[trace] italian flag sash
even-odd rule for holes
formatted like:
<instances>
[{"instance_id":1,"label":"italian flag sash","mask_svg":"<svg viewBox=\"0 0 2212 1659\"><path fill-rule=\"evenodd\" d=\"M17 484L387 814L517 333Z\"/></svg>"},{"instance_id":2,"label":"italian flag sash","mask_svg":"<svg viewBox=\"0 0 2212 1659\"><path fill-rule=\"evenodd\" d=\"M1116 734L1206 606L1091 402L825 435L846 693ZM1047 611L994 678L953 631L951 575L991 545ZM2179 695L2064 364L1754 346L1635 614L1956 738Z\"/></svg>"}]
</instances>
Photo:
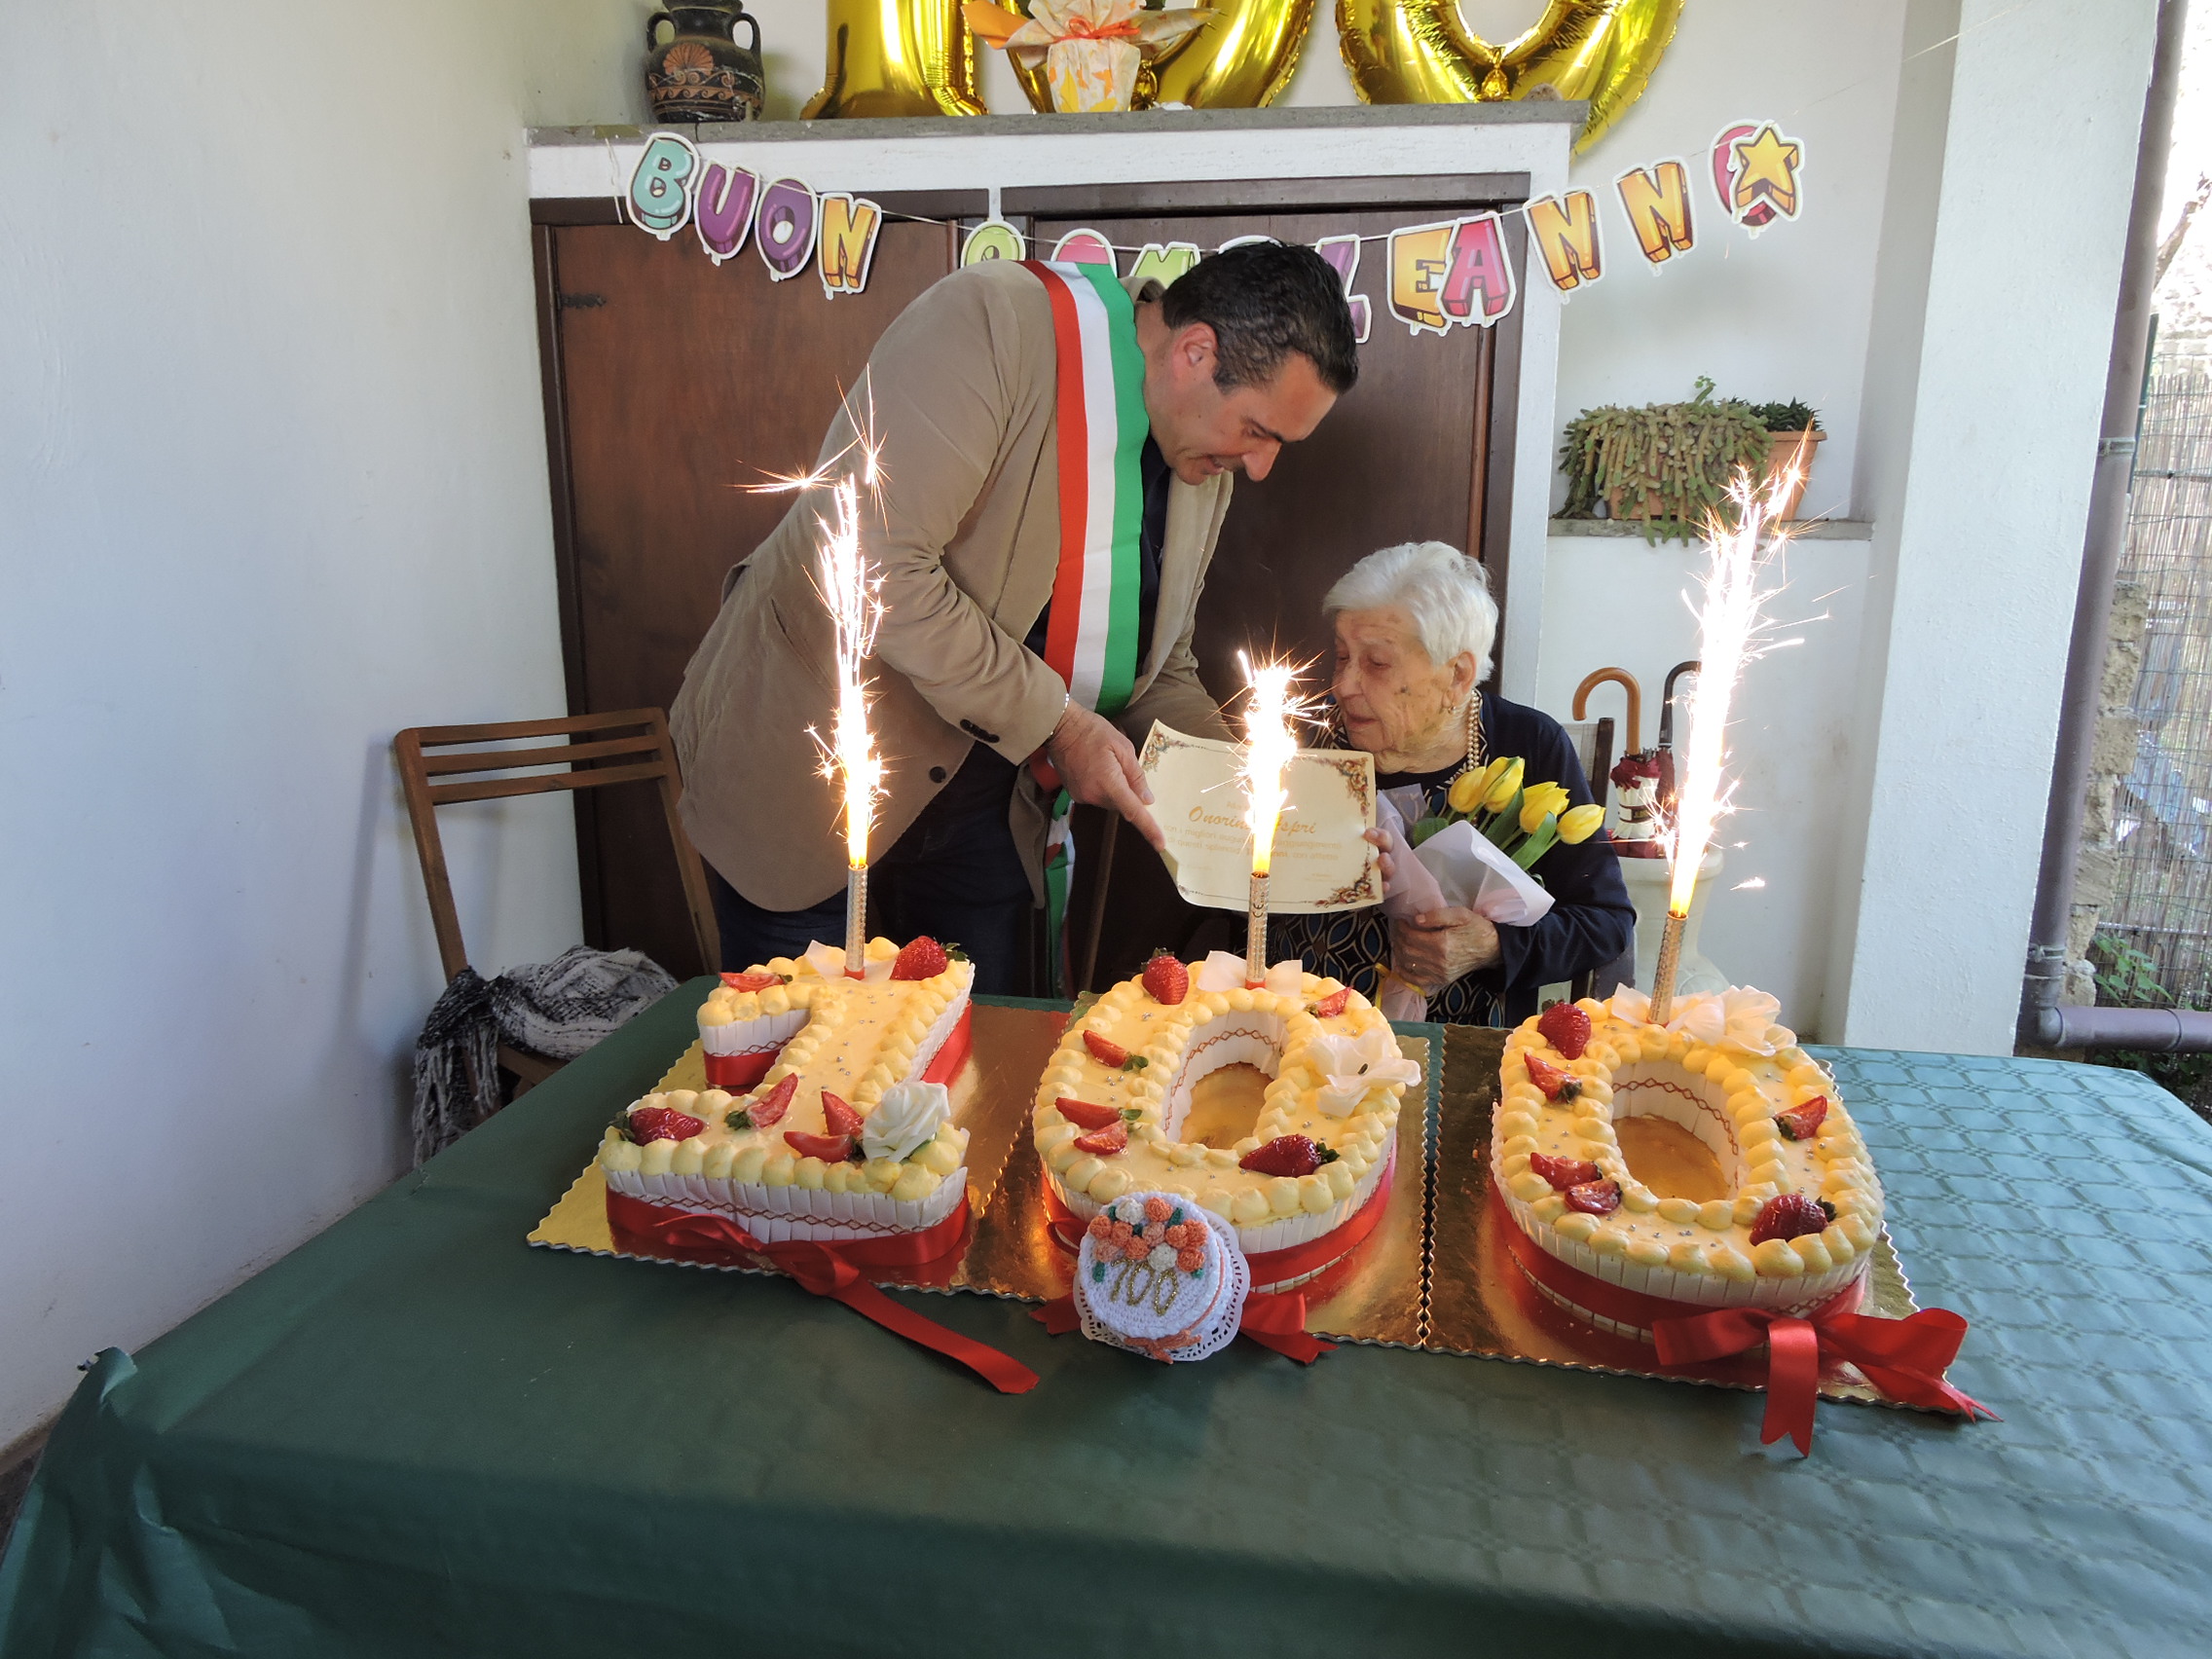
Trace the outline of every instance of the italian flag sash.
<instances>
[{"instance_id":1,"label":"italian flag sash","mask_svg":"<svg viewBox=\"0 0 2212 1659\"><path fill-rule=\"evenodd\" d=\"M1143 364L1136 338L1134 305L1108 266L1024 261L1048 292L1054 323L1057 373L1056 415L1060 544L1044 660L1063 679L1075 700L1108 718L1120 712L1130 698L1137 668L1139 536L1143 506L1140 456L1150 427L1142 397Z\"/></svg>"},{"instance_id":2,"label":"italian flag sash","mask_svg":"<svg viewBox=\"0 0 2212 1659\"><path fill-rule=\"evenodd\" d=\"M1128 703L1136 675L1140 573L1138 543L1144 504L1140 457L1150 427L1142 397L1143 364L1136 338L1134 305L1109 266L1023 261L1047 290L1054 325L1060 544L1047 632L1045 661L1065 682L1074 701L1111 718ZM1061 790L1054 804L1046 864L1048 953L1058 994L1070 994L1065 913L1073 877L1074 844L1068 827L1069 795ZM1048 768L1039 773L1050 789L1057 784Z\"/></svg>"}]
</instances>

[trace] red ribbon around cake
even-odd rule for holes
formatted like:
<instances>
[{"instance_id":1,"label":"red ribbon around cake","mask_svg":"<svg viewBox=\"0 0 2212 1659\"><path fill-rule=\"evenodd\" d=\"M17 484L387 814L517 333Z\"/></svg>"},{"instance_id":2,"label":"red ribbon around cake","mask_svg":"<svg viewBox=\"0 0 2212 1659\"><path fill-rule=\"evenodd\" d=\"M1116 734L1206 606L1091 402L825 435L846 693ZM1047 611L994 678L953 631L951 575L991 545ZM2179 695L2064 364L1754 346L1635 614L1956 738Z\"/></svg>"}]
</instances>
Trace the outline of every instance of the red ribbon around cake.
<instances>
[{"instance_id":1,"label":"red ribbon around cake","mask_svg":"<svg viewBox=\"0 0 2212 1659\"><path fill-rule=\"evenodd\" d=\"M1957 1356L1969 1321L1947 1309L1923 1309L1901 1320L1858 1314L1859 1280L1801 1315L1750 1307L1711 1309L1631 1291L1570 1267L1545 1251L1523 1232L1493 1190L1499 1231L1522 1269L1535 1283L1606 1319L1650 1332L1662 1365L1689 1366L1768 1348L1767 1401L1760 1443L1789 1437L1802 1454L1809 1454L1821 1370L1825 1362L1849 1361L1884 1395L1905 1404L1995 1419L1997 1415L1943 1381L1943 1372Z\"/></svg>"},{"instance_id":2,"label":"red ribbon around cake","mask_svg":"<svg viewBox=\"0 0 2212 1659\"><path fill-rule=\"evenodd\" d=\"M1247 1256L1253 1284L1307 1277L1349 1254L1373 1232L1384 1211L1394 1173L1394 1161L1363 1207L1342 1227L1298 1246ZM1248 1295L1239 1320L1239 1335L1307 1365L1338 1346L1306 1332L1307 1299L1302 1289ZM1078 1252L1086 1226L1048 1184L1043 1190L1051 1236L1063 1250ZM1071 1293L1030 1311L1055 1337L1077 1329L1080 1321Z\"/></svg>"},{"instance_id":3,"label":"red ribbon around cake","mask_svg":"<svg viewBox=\"0 0 2212 1659\"><path fill-rule=\"evenodd\" d=\"M727 1055L703 1054L705 1073L709 1086L734 1092L749 1090L762 1080L782 1051L782 1044L770 1049ZM969 1057L972 1046L972 1004L963 1007L954 1026L921 1077L921 1081L948 1085Z\"/></svg>"},{"instance_id":4,"label":"red ribbon around cake","mask_svg":"<svg viewBox=\"0 0 2212 1659\"><path fill-rule=\"evenodd\" d=\"M606 1206L614 1244L625 1253L744 1266L762 1260L813 1294L834 1299L880 1326L969 1367L1002 1393L1025 1393L1039 1382L1037 1374L998 1350L962 1336L905 1308L861 1276L859 1269L919 1266L938 1259L959 1246L969 1214L966 1199L944 1220L918 1232L861 1240L761 1242L728 1216L657 1205L608 1191Z\"/></svg>"}]
</instances>

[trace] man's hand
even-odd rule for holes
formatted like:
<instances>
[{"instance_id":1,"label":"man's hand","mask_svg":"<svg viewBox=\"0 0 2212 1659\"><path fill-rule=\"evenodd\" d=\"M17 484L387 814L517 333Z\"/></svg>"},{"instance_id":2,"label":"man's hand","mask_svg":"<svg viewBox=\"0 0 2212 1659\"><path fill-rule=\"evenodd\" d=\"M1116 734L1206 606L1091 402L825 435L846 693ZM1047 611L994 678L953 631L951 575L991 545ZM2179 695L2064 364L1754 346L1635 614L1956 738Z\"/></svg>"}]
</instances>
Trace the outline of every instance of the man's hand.
<instances>
[{"instance_id":1,"label":"man's hand","mask_svg":"<svg viewBox=\"0 0 2212 1659\"><path fill-rule=\"evenodd\" d=\"M1046 747L1046 754L1074 800L1114 810L1133 826L1156 850L1164 852L1164 836L1147 808L1153 798L1140 771L1133 746L1123 733L1102 717L1070 700Z\"/></svg>"},{"instance_id":2,"label":"man's hand","mask_svg":"<svg viewBox=\"0 0 2212 1659\"><path fill-rule=\"evenodd\" d=\"M1469 909L1452 907L1419 915L1392 926L1392 967L1403 977L1434 993L1470 972L1495 964L1501 957L1497 930L1490 920Z\"/></svg>"}]
</instances>

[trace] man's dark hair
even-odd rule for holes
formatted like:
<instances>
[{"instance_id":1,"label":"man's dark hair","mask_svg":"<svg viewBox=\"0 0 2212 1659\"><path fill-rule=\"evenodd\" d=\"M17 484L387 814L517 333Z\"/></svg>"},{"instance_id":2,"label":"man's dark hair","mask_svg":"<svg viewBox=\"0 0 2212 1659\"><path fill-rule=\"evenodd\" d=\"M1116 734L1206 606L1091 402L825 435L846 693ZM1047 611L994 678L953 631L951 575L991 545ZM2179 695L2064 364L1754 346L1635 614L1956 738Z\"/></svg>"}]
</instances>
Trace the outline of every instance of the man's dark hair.
<instances>
[{"instance_id":1,"label":"man's dark hair","mask_svg":"<svg viewBox=\"0 0 2212 1659\"><path fill-rule=\"evenodd\" d=\"M1310 247L1269 242L1236 245L1200 260L1163 292L1161 315L1171 330L1197 321L1208 324L1216 335L1216 385L1224 391L1272 381L1290 351L1307 356L1329 391L1341 396L1357 382L1357 345L1342 279L1334 269Z\"/></svg>"}]
</instances>

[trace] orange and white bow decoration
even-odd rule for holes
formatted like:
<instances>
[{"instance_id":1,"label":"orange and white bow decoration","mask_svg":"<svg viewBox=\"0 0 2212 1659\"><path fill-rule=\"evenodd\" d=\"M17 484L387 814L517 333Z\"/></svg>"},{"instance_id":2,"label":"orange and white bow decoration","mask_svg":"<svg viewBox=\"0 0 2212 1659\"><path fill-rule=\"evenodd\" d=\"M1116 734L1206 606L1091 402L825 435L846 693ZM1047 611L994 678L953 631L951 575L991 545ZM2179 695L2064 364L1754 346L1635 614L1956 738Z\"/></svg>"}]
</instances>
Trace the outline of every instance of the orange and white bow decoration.
<instances>
[{"instance_id":1,"label":"orange and white bow decoration","mask_svg":"<svg viewBox=\"0 0 2212 1659\"><path fill-rule=\"evenodd\" d=\"M1142 11L1138 0L1031 0L1031 16L1025 22L988 0L968 0L963 12L975 34L1010 52L1024 68L1034 71L1042 62L1055 111L1062 113L1124 111L1132 107L1138 69L1212 18L1211 10Z\"/></svg>"},{"instance_id":2,"label":"orange and white bow decoration","mask_svg":"<svg viewBox=\"0 0 2212 1659\"><path fill-rule=\"evenodd\" d=\"M1213 12L1198 7L1158 12L1142 10L1141 0L1033 0L1027 20L988 0L967 0L962 10L971 30L979 38L1010 52L1031 69L1042 63L1051 46L1063 41L1124 40L1136 46L1144 58L1152 57L1213 18Z\"/></svg>"}]
</instances>

